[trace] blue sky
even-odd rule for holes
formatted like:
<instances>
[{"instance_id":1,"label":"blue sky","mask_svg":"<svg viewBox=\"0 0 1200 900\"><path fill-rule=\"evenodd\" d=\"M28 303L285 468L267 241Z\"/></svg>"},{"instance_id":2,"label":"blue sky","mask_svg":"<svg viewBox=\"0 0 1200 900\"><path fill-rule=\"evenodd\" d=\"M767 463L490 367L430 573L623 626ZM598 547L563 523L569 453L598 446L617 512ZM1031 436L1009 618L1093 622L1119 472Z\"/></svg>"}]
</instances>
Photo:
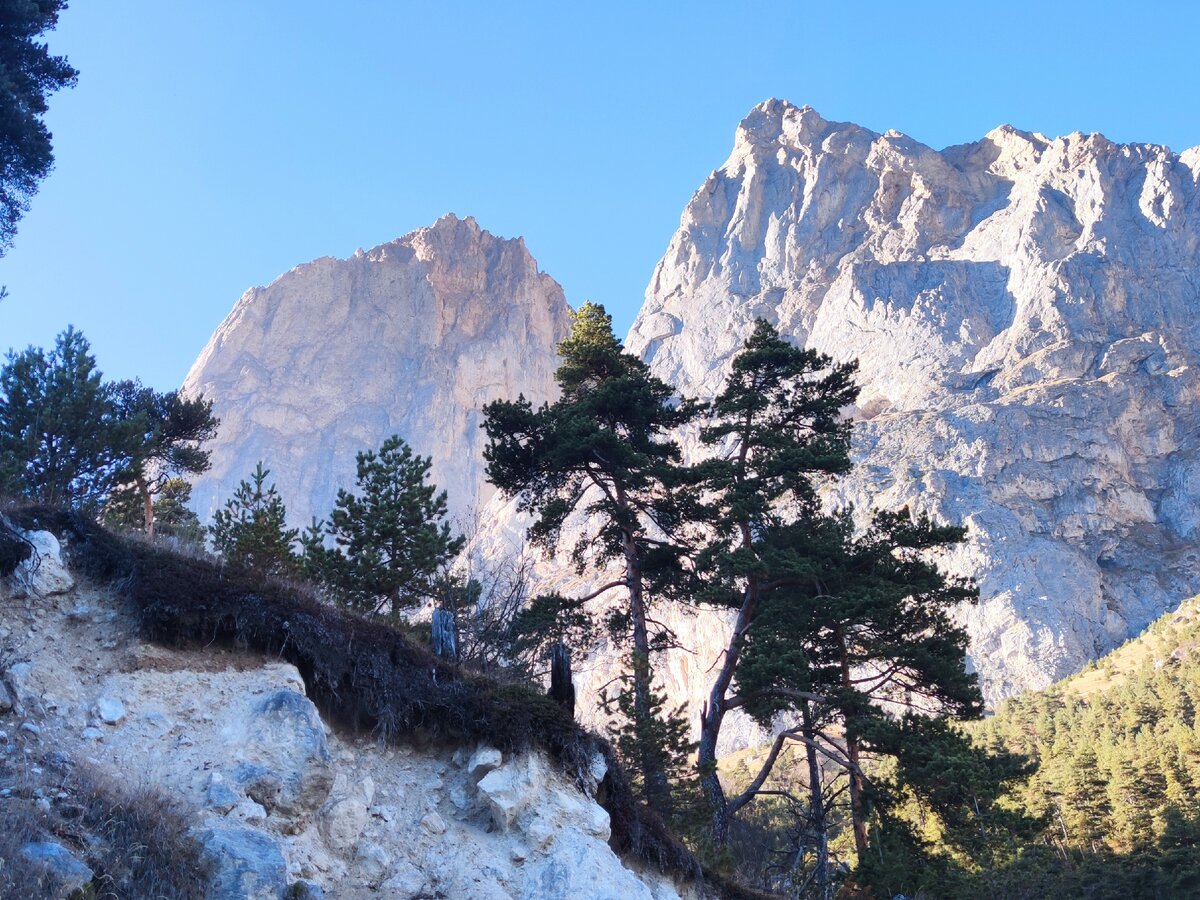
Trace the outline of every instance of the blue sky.
<instances>
[{"instance_id":1,"label":"blue sky","mask_svg":"<svg viewBox=\"0 0 1200 900\"><path fill-rule=\"evenodd\" d=\"M497 3L313 2L306 0L75 0L48 41L81 71L78 87L51 99L57 162L0 269L11 296L0 304L0 348L45 345L69 322L85 330L106 374L174 388L241 292L317 255L345 256L431 223L446 211L475 216L483 227L503 236L523 235L542 268L562 283L572 304L591 298L608 305L622 334L634 317L652 270L695 187L728 155L735 126L751 107L772 95L811 105L828 118L903 131L935 148L976 139L1001 122L1041 132L1100 131L1113 140L1165 143L1177 151L1200 143L1200 3L1014 2L995 4L952 2Z\"/></svg>"}]
</instances>

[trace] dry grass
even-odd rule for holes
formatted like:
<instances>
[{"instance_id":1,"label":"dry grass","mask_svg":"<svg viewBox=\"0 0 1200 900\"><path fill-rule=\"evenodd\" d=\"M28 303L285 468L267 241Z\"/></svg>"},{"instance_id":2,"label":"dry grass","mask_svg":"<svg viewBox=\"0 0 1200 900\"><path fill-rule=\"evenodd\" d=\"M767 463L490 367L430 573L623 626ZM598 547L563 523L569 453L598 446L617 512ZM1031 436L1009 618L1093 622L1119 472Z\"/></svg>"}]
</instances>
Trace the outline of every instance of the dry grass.
<instances>
[{"instance_id":1,"label":"dry grass","mask_svg":"<svg viewBox=\"0 0 1200 900\"><path fill-rule=\"evenodd\" d=\"M10 761L0 762L0 782L13 793L0 801L0 896L29 899L53 895L58 885L51 871L23 856L21 849L33 840L58 842L93 870L94 878L83 896L88 898L186 900L203 897L203 881L199 873L195 848L185 835L190 823L184 811L167 797L151 789L133 790L61 759L47 759L35 765L23 759L19 767Z\"/></svg>"}]
</instances>

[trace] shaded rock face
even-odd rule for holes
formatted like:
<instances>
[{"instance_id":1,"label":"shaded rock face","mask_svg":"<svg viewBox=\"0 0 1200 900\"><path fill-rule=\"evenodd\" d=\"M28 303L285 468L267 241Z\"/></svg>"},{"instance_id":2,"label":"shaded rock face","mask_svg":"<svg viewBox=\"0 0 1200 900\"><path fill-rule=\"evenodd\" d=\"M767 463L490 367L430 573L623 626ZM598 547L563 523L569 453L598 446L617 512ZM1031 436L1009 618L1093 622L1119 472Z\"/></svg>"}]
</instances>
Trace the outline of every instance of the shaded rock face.
<instances>
[{"instance_id":1,"label":"shaded rock face","mask_svg":"<svg viewBox=\"0 0 1200 900\"><path fill-rule=\"evenodd\" d=\"M22 847L22 854L28 859L47 869L55 885L54 898L66 898L77 896L77 892L85 888L94 879L94 872L58 842L31 842Z\"/></svg>"},{"instance_id":2,"label":"shaded rock face","mask_svg":"<svg viewBox=\"0 0 1200 900\"><path fill-rule=\"evenodd\" d=\"M194 837L201 847L200 862L206 872L208 883L205 894L206 900L282 900L288 888L286 863L277 841L259 830L242 826L224 824L199 830Z\"/></svg>"},{"instance_id":3,"label":"shaded rock face","mask_svg":"<svg viewBox=\"0 0 1200 900\"><path fill-rule=\"evenodd\" d=\"M522 241L496 238L471 220L447 216L431 226L347 259L322 258L294 269L266 287L248 290L213 336L185 379L184 391L211 399L222 426L212 448L212 469L195 483L192 506L206 521L262 459L287 503L291 522L302 527L314 516L327 517L339 487L353 487L356 452L378 448L384 438L398 432L422 455L433 456L432 481L448 490L451 515L466 521L492 494L483 476L481 410L485 403L522 394L538 402L551 397L557 345L569 329L569 310L559 284L540 271Z\"/></svg>"},{"instance_id":4,"label":"shaded rock face","mask_svg":"<svg viewBox=\"0 0 1200 900\"><path fill-rule=\"evenodd\" d=\"M656 271L626 345L686 394L712 397L755 317L766 317L792 339L861 366L855 473L828 491L832 502L897 508L906 504L970 526L971 542L945 560L952 571L978 578L983 602L962 614L972 636L972 657L990 699L1047 684L1138 632L1163 611L1200 589L1200 560L1194 548L1200 516L1197 355L1200 344L1200 147L1178 156L1163 146L1113 144L1098 134L1047 138L1001 126L976 143L936 151L894 131L881 135L774 100L757 107L739 127L731 158L697 191Z\"/></svg>"}]
</instances>

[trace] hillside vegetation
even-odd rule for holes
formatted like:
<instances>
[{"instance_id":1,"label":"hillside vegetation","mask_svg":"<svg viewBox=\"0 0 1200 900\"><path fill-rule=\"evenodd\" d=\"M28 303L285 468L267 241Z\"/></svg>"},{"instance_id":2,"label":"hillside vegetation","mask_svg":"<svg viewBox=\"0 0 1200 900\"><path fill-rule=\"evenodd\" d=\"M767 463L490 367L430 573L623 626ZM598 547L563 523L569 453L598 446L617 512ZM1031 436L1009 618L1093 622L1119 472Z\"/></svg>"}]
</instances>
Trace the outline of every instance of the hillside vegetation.
<instances>
[{"instance_id":1,"label":"hillside vegetation","mask_svg":"<svg viewBox=\"0 0 1200 900\"><path fill-rule=\"evenodd\" d=\"M1079 673L1041 692L1032 692L1003 704L994 716L970 727L981 743L1028 755L1039 765L1035 774L1014 792L1014 800L1045 823L1039 844L1021 851L1005 871L992 873L987 882L1003 896L1178 897L1200 895L1200 819L1195 812L1200 790L1200 739L1195 714L1200 705L1200 598L1193 598L1157 621L1146 632Z\"/></svg>"}]
</instances>

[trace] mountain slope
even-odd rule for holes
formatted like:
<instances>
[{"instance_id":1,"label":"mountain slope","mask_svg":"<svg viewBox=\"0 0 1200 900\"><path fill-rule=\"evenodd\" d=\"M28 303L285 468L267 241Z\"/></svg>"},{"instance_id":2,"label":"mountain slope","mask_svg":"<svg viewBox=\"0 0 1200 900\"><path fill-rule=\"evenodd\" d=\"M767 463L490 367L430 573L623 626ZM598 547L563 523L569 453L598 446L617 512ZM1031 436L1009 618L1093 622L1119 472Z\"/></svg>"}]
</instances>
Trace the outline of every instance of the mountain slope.
<instances>
[{"instance_id":1,"label":"mountain slope","mask_svg":"<svg viewBox=\"0 0 1200 900\"><path fill-rule=\"evenodd\" d=\"M1195 849L1200 839L1200 821L1195 812L1200 793L1200 735L1195 714L1200 702L1200 598L1192 598L1154 623L1146 632L1081 672L1042 691L1031 692L1000 705L995 716L970 727L977 738L1027 755L1038 764L1036 773L1012 798L1029 812L1045 817L1046 827L1039 847L1014 862L1010 882L1023 888L1011 896L1166 897L1195 896L1200 889L1200 870Z\"/></svg>"},{"instance_id":2,"label":"mountain slope","mask_svg":"<svg viewBox=\"0 0 1200 900\"><path fill-rule=\"evenodd\" d=\"M353 485L355 452L377 446L391 433L400 433L419 453L433 457L432 480L448 490L451 514L465 521L491 496L482 471L481 407L491 400L524 394L539 401L552 395L556 345L568 328L569 310L559 284L540 270L522 241L496 238L471 219L448 215L434 225L347 259L322 258L295 268L266 287L248 290L215 333L189 372L183 390L212 398L222 427L212 447L212 470L195 482L193 506L205 521L262 458L289 507L289 519L298 526L329 513L338 488Z\"/></svg>"},{"instance_id":3,"label":"mountain slope","mask_svg":"<svg viewBox=\"0 0 1200 900\"><path fill-rule=\"evenodd\" d=\"M772 99L753 110L739 128L731 157L698 190L654 275L626 345L684 393L709 397L718 389L726 364L759 315L799 342L862 366L855 473L831 490L831 499L860 507L910 505L971 526L971 543L947 561L952 570L979 578L983 601L963 615L973 638L972 657L991 699L1050 683L1138 632L1163 611L1200 590L1200 558L1193 547L1200 518L1197 355L1200 330L1200 148L1178 156L1162 146L1113 144L1098 134L1052 139L1003 126L976 143L936 151L894 131L881 136L853 124L827 122L812 110Z\"/></svg>"}]
</instances>

